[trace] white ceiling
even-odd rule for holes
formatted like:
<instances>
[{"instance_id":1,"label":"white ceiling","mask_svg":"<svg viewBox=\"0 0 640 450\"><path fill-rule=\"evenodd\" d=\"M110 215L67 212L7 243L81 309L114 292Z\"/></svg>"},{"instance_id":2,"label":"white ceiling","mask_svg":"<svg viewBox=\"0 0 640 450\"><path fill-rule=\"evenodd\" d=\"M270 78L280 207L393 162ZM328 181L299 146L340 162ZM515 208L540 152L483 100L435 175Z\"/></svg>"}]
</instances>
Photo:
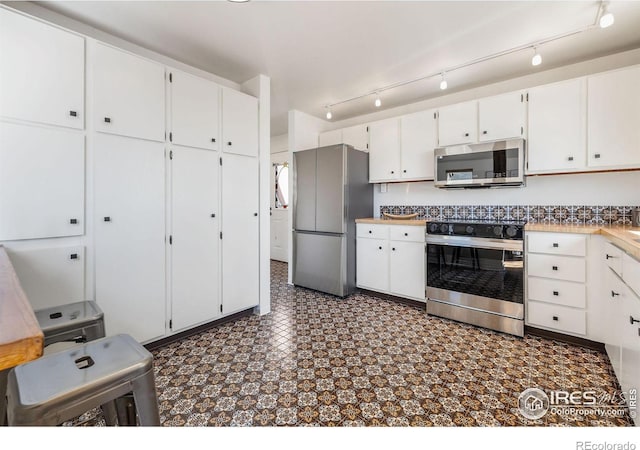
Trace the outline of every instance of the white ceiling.
<instances>
[{"instance_id":1,"label":"white ceiling","mask_svg":"<svg viewBox=\"0 0 640 450\"><path fill-rule=\"evenodd\" d=\"M271 97L272 136L287 132L287 110L296 109L324 118L324 105L366 93L383 86L416 78L511 48L581 28L595 22L599 1L496 1L254 1L247 3L232 3L225 1L114 2L74 1L37 2L40 5L147 48L236 82L243 82L261 72L271 77ZM531 49L453 72L447 76L451 92L626 50L640 47L640 1L613 1L610 7L616 18L615 25L606 29L595 29L542 46L543 64L536 69L530 65ZM383 109L441 95L438 78L434 78L382 93ZM372 97L334 107L334 121L374 111Z\"/></svg>"}]
</instances>

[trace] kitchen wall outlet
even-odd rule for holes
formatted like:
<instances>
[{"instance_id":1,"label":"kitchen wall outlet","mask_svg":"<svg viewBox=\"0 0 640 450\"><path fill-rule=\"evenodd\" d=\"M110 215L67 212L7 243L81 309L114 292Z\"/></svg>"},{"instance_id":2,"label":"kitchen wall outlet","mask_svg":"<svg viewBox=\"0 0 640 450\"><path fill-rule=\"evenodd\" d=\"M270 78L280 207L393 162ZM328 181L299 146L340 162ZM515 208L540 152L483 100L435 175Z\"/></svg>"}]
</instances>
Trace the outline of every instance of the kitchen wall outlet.
<instances>
[{"instance_id":1,"label":"kitchen wall outlet","mask_svg":"<svg viewBox=\"0 0 640 450\"><path fill-rule=\"evenodd\" d=\"M380 186L380 192L382 193L386 193L388 189L388 184L386 183L381 183Z\"/></svg>"}]
</instances>

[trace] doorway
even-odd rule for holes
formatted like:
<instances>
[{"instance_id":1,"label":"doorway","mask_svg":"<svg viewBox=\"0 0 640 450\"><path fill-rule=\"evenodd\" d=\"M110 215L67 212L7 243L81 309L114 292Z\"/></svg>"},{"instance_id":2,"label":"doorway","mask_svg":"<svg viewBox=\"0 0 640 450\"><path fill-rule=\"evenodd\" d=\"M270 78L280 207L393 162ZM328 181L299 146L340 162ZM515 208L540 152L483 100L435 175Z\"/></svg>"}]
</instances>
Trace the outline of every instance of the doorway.
<instances>
[{"instance_id":1,"label":"doorway","mask_svg":"<svg viewBox=\"0 0 640 450\"><path fill-rule=\"evenodd\" d=\"M284 262L288 262L288 237L289 227L288 222L290 203L289 170L288 152L280 152L271 154L271 198L270 202L271 224L271 248L270 255L271 259Z\"/></svg>"}]
</instances>

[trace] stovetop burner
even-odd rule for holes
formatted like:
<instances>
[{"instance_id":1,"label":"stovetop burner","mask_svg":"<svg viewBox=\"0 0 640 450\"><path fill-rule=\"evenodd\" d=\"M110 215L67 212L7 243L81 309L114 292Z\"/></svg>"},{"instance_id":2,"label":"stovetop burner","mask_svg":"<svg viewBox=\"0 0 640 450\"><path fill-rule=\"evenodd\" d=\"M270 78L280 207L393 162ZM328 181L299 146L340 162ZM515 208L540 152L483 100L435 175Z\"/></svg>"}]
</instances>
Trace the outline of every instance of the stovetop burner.
<instances>
[{"instance_id":1,"label":"stovetop burner","mask_svg":"<svg viewBox=\"0 0 640 450\"><path fill-rule=\"evenodd\" d=\"M524 227L526 221L510 220L478 220L456 219L444 219L440 220L429 220L427 224L427 234L432 235L466 236L487 238L513 240L522 240Z\"/></svg>"}]
</instances>

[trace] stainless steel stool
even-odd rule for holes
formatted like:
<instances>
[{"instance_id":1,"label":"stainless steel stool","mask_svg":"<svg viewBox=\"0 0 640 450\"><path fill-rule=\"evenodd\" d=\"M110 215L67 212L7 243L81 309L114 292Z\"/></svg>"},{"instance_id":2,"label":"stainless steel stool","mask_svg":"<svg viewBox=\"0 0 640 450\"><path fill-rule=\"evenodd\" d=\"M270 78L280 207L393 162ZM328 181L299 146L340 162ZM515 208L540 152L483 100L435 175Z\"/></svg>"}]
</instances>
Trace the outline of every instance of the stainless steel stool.
<instances>
[{"instance_id":1,"label":"stainless steel stool","mask_svg":"<svg viewBox=\"0 0 640 450\"><path fill-rule=\"evenodd\" d=\"M132 391L136 407L139 424L143 426L160 425L160 421L152 362L153 356L129 335L122 334L89 342L68 350L46 356L16 367L9 373L7 393L8 425L57 425L78 416L91 409L111 402Z\"/></svg>"},{"instance_id":2,"label":"stainless steel stool","mask_svg":"<svg viewBox=\"0 0 640 450\"><path fill-rule=\"evenodd\" d=\"M44 334L45 339L44 343L45 347L52 344L65 341L70 342L82 343L105 337L104 314L97 304L93 301L84 301L35 311L35 315Z\"/></svg>"}]
</instances>

